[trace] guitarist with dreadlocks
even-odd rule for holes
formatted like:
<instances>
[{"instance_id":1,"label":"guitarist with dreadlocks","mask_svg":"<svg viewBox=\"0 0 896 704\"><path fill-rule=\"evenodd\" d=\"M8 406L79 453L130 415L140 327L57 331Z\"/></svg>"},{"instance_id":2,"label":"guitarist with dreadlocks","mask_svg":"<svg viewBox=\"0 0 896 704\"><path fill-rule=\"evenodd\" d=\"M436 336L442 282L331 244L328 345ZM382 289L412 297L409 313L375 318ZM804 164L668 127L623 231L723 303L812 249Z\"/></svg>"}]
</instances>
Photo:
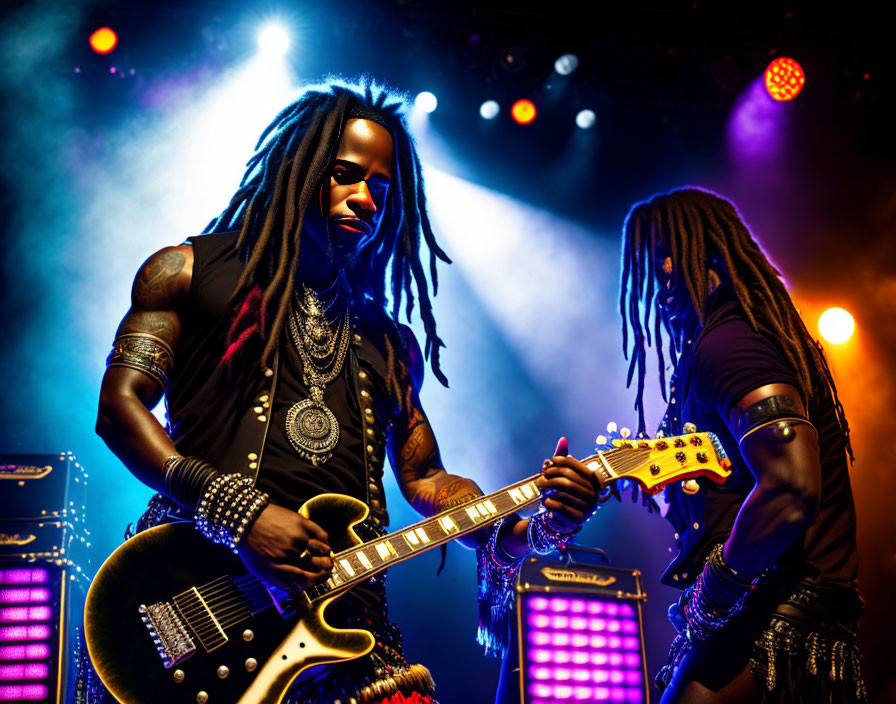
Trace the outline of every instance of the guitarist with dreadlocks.
<instances>
[{"instance_id":1,"label":"guitarist with dreadlocks","mask_svg":"<svg viewBox=\"0 0 896 704\"><path fill-rule=\"evenodd\" d=\"M419 254L425 241L434 295L437 260L450 261L436 243L426 212L421 167L403 116L403 103L372 85L362 89L336 84L309 90L280 113L262 135L241 184L226 209L198 236L152 255L136 275L130 309L119 327L102 386L97 431L138 479L159 492L137 526L138 530L172 519L193 520L204 537L237 550L247 568L274 587L294 593L327 579L333 566L328 532L296 510L309 498L325 493L347 494L367 504L370 518L355 530L364 541L383 534L387 519L382 480L384 461L388 453L402 493L418 512L428 517L482 494L474 481L446 473L419 397L425 355L435 376L445 385L426 271ZM399 631L388 618L383 572L354 588L327 610L328 622L337 627L363 628L375 634L376 646L368 655L330 667L323 676L296 686L287 697L288 702L433 702L434 686L427 670L404 659ZM545 506L553 511L555 536L574 530L596 505L597 486L591 472L560 448L542 473ZM526 520L502 532L498 549L516 559L528 551ZM408 327L397 322L403 296L408 319L416 296L426 336L423 354ZM165 394L169 425L164 429L149 411ZM491 534L485 529L463 538L470 547L481 547Z\"/></svg>"},{"instance_id":2,"label":"guitarist with dreadlocks","mask_svg":"<svg viewBox=\"0 0 896 704\"><path fill-rule=\"evenodd\" d=\"M681 550L664 575L663 583L684 590L668 613L679 634L672 644L669 662L657 676L663 703L818 702L863 702L866 698L855 641L856 625L863 608L856 581L855 514L848 473L851 452L848 426L823 352L808 332L778 274L752 236L734 205L712 193L686 187L635 205L624 225L621 289L624 349L628 355L628 334L632 335L630 378L637 372L637 408L642 432L645 426L643 396L647 345L654 344L658 354L660 382L668 407L660 429L666 435L679 434L687 423L717 434L734 462L734 475L721 487L700 479L667 486L668 515ZM674 370L666 389L664 346Z\"/></svg>"}]
</instances>

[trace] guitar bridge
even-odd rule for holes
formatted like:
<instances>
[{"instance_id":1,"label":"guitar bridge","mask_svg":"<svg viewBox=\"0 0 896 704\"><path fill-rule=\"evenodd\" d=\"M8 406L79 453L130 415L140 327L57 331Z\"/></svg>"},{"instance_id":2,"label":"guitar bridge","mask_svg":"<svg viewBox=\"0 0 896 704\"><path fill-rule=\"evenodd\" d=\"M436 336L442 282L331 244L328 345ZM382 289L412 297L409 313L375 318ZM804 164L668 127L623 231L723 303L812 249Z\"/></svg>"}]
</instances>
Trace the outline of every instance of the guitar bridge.
<instances>
[{"instance_id":1,"label":"guitar bridge","mask_svg":"<svg viewBox=\"0 0 896 704\"><path fill-rule=\"evenodd\" d=\"M140 605L138 609L142 620L147 629L162 660L165 668L170 668L188 658L195 652L196 648L185 625L172 605L166 602L161 602L148 606Z\"/></svg>"}]
</instances>

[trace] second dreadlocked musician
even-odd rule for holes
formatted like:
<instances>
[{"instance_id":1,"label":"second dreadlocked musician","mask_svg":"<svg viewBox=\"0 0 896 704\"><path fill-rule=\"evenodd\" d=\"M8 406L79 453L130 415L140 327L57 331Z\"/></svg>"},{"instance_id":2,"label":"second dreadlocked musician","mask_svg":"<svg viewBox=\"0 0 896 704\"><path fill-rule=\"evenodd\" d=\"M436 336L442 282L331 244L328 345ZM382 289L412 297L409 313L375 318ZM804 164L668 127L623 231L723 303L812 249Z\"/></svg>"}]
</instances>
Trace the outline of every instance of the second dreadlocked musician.
<instances>
[{"instance_id":1,"label":"second dreadlocked musician","mask_svg":"<svg viewBox=\"0 0 896 704\"><path fill-rule=\"evenodd\" d=\"M137 477L158 492L137 530L174 518L193 520L207 538L235 547L248 569L275 586L294 592L327 578L333 565L326 531L296 511L308 499L325 492L346 494L365 502L371 511L362 538L371 540L388 523L382 481L384 461L388 454L403 494L426 517L482 494L473 481L447 473L418 397L425 359L409 328L396 322L403 296L409 313L416 296L426 336L424 348L436 377L444 383L425 267L420 260L421 244L427 244L434 294L437 259L449 261L435 241L426 212L420 164L403 116L403 102L372 86L361 89L335 84L306 91L265 129L239 188L224 212L201 235L153 254L136 275L130 308L118 330L102 386L97 432ZM292 690L288 702L433 702L434 686L426 668L406 662L398 629L388 619L383 572L331 605L327 620L337 627L359 627L374 632L377 645L369 655L330 668L323 676ZM560 449L546 465L540 480L548 494L536 524L522 519L503 531L474 533L465 539L466 545L516 558L526 553L533 535L539 543L567 538L596 506L598 488L591 472ZM165 429L149 411L165 394L169 425Z\"/></svg>"},{"instance_id":2,"label":"second dreadlocked musician","mask_svg":"<svg viewBox=\"0 0 896 704\"><path fill-rule=\"evenodd\" d=\"M686 188L657 196L632 208L624 229L621 304L624 343L632 335L631 371L638 379L637 402L642 432L646 346L652 338L659 355L660 382L666 397L663 331L675 370L668 382L668 410L659 430L678 435L688 422L717 434L734 462L734 475L722 487L699 479L668 485L666 495L680 553L664 574L664 583L684 590L678 602L670 608L670 618L679 633L656 683L665 689L662 703L730 704L752 702L863 702L866 698L855 640L856 625L863 608L857 588L856 522L848 471L851 454L848 426L822 349L810 336L778 274L759 247L732 203L702 189Z\"/></svg>"}]
</instances>

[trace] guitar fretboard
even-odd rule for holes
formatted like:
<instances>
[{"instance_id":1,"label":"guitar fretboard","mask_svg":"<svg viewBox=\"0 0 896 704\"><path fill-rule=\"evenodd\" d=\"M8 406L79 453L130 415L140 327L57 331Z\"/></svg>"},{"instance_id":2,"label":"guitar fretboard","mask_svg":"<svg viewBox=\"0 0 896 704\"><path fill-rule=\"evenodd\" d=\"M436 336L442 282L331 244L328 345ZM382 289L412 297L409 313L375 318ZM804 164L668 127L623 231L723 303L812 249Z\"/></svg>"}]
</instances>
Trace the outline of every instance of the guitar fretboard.
<instances>
[{"instance_id":1,"label":"guitar fretboard","mask_svg":"<svg viewBox=\"0 0 896 704\"><path fill-rule=\"evenodd\" d=\"M313 601L337 591L341 591L398 562L467 534L540 500L541 492L535 482L537 474L492 494L480 497L472 502L450 509L390 534L339 553L334 556L334 567L330 579L305 590L306 595Z\"/></svg>"}]
</instances>

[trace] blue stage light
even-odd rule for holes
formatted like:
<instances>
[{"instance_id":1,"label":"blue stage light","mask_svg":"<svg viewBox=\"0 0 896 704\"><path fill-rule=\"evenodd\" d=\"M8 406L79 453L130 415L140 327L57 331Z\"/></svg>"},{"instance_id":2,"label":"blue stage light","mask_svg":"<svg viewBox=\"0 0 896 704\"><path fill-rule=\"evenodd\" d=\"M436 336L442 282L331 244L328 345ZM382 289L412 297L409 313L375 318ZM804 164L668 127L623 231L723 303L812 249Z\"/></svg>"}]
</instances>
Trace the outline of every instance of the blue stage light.
<instances>
[{"instance_id":1,"label":"blue stage light","mask_svg":"<svg viewBox=\"0 0 896 704\"><path fill-rule=\"evenodd\" d=\"M290 42L289 36L284 28L278 25L271 24L263 28L259 34L258 41L260 52L267 55L276 56L281 56L285 55L289 48Z\"/></svg>"},{"instance_id":2,"label":"blue stage light","mask_svg":"<svg viewBox=\"0 0 896 704\"><path fill-rule=\"evenodd\" d=\"M577 68L579 64L579 59L575 54L568 53L559 57L554 64L555 71L559 74L565 76L572 74Z\"/></svg>"},{"instance_id":3,"label":"blue stage light","mask_svg":"<svg viewBox=\"0 0 896 704\"><path fill-rule=\"evenodd\" d=\"M436 96L432 93L428 91L423 91L416 96L415 102L415 106L424 112L431 113L435 110L438 104Z\"/></svg>"},{"instance_id":4,"label":"blue stage light","mask_svg":"<svg viewBox=\"0 0 896 704\"><path fill-rule=\"evenodd\" d=\"M487 100L480 106L480 116L487 120L492 120L500 113L500 106L498 102L494 100Z\"/></svg>"},{"instance_id":5,"label":"blue stage light","mask_svg":"<svg viewBox=\"0 0 896 704\"><path fill-rule=\"evenodd\" d=\"M593 127L596 122L596 114L591 109L584 109L577 114L575 119L578 127L582 129L589 129Z\"/></svg>"}]
</instances>

